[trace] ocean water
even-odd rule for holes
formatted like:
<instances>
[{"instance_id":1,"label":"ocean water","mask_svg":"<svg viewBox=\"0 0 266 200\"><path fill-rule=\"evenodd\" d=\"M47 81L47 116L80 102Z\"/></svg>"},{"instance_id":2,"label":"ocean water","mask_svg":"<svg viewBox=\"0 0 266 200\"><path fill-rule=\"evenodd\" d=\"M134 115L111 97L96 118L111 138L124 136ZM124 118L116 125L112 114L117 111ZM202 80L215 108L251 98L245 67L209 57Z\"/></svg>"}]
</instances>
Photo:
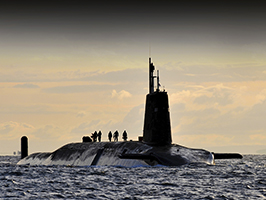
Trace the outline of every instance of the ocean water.
<instances>
[{"instance_id":1,"label":"ocean water","mask_svg":"<svg viewBox=\"0 0 266 200\"><path fill-rule=\"evenodd\" d=\"M126 168L117 166L85 167L51 166L17 166L16 164L19 158L14 156L0 156L0 186L1 188L0 199L238 199L266 199L266 155L244 155L243 160L217 160L216 165L198 164L190 164L178 167L167 167L163 166Z\"/></svg>"}]
</instances>

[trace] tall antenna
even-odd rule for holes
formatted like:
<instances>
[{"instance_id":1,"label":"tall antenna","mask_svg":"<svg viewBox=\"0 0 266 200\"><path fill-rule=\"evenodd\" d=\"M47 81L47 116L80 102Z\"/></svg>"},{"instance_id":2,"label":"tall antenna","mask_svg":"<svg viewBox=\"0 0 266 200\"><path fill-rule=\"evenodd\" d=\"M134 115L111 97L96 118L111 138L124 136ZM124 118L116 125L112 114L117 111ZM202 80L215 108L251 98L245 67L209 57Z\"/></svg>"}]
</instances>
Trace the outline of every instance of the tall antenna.
<instances>
[{"instance_id":1,"label":"tall antenna","mask_svg":"<svg viewBox=\"0 0 266 200\"><path fill-rule=\"evenodd\" d=\"M157 91L159 91L160 84L159 81L159 70L157 70Z\"/></svg>"},{"instance_id":2,"label":"tall antenna","mask_svg":"<svg viewBox=\"0 0 266 200\"><path fill-rule=\"evenodd\" d=\"M149 58L149 92L150 94L154 92L154 79L153 72L155 69L155 68L152 62L151 63L151 58Z\"/></svg>"}]
</instances>

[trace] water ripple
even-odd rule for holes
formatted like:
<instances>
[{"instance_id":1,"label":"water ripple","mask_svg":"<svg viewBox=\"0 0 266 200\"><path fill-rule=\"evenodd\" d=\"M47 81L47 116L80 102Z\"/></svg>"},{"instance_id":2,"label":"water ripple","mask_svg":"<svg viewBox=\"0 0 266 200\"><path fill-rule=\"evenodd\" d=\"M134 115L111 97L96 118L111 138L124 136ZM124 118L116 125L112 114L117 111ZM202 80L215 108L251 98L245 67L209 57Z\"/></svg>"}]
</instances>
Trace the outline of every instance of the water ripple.
<instances>
[{"instance_id":1,"label":"water ripple","mask_svg":"<svg viewBox=\"0 0 266 200\"><path fill-rule=\"evenodd\" d=\"M0 199L100 199L119 199L123 200L132 199L248 199L266 199L266 155L247 155L241 160L223 160L217 161L215 166L210 165L198 164L185 165L180 167L164 167L166 166L128 168L115 166L89 167L47 166L15 166L19 158L9 157L0 157Z\"/></svg>"}]
</instances>

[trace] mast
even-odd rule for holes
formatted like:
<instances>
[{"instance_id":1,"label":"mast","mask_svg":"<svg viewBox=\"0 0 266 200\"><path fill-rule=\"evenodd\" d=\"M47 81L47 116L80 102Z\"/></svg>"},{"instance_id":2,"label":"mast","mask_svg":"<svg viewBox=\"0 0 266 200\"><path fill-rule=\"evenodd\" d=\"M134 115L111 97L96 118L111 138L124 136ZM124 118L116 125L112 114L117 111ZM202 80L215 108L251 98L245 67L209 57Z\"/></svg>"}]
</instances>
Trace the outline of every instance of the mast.
<instances>
[{"instance_id":1,"label":"mast","mask_svg":"<svg viewBox=\"0 0 266 200\"><path fill-rule=\"evenodd\" d=\"M149 94L152 94L154 91L154 79L153 72L155 68L152 62L151 63L151 58L149 58Z\"/></svg>"},{"instance_id":2,"label":"mast","mask_svg":"<svg viewBox=\"0 0 266 200\"><path fill-rule=\"evenodd\" d=\"M157 87L156 91L159 92L160 83L159 82L159 70L157 70Z\"/></svg>"}]
</instances>

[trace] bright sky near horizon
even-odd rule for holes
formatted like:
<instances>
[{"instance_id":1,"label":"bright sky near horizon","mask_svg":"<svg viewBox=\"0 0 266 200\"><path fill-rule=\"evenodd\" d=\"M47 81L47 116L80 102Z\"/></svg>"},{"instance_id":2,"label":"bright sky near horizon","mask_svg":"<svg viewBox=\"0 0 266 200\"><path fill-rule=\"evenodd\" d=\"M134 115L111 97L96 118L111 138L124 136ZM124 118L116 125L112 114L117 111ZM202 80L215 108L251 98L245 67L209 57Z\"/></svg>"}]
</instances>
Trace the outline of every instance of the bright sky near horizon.
<instances>
[{"instance_id":1,"label":"bright sky near horizon","mask_svg":"<svg viewBox=\"0 0 266 200\"><path fill-rule=\"evenodd\" d=\"M157 1L152 4L136 2L128 3L96 4L86 4L75 1L66 5L47 3L39 6L27 1L18 5L11 5L6 1L0 3L0 154L10 154L20 149L20 138L25 134L29 139L29 152L52 151L69 142L80 142L83 136L99 130L103 131L103 140L107 142L107 132L117 130L121 133L126 129L130 139L135 140L142 134L143 127L145 96L148 92L148 59L151 55L154 64L160 71L161 84L168 91L173 142L190 147L201 148L216 152L266 153L266 28L265 24L266 10L260 0L244 4L220 2L218 6L205 1L179 1L179 3L171 3L167 1ZM149 45L152 49L149 56Z\"/></svg>"}]
</instances>

